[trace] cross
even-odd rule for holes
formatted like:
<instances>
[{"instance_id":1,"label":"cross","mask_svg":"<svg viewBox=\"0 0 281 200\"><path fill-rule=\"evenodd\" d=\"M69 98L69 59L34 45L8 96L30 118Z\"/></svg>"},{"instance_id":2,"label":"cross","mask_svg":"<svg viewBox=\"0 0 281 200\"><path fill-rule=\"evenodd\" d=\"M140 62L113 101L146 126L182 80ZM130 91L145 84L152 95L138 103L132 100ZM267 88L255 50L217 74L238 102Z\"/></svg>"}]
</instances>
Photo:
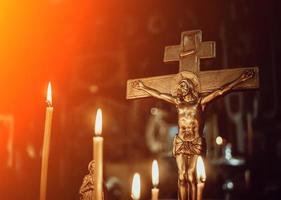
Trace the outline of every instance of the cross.
<instances>
[{"instance_id":1,"label":"cross","mask_svg":"<svg viewBox=\"0 0 281 200\"><path fill-rule=\"evenodd\" d=\"M179 61L179 73L175 74L160 76L151 77L139 79L132 79L127 81L127 99L133 99L151 96L142 90L134 89L131 83L137 80L141 80L146 86L151 87L157 90L162 93L166 93L173 94L175 86L179 83L179 76L187 76L192 73L199 83L198 89L200 93L207 93L219 88L240 76L245 69L253 69L255 72L255 77L249 80L238 85L233 89L244 89L259 88L259 72L257 67L241 68L230 69L216 70L200 71L200 59L207 58L211 58L215 57L215 42L211 41L206 42L202 42L202 32L198 30L182 32L180 45L170 46L165 47L164 62L173 61Z\"/></svg>"}]
</instances>

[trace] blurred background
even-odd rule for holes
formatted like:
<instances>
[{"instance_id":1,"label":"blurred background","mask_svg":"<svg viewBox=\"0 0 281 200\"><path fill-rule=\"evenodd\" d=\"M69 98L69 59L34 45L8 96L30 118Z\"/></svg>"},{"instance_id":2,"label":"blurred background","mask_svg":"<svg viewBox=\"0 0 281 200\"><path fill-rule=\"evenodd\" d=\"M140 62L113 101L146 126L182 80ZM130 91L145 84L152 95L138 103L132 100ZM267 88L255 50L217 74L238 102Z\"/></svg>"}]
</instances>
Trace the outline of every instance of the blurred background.
<instances>
[{"instance_id":1,"label":"blurred background","mask_svg":"<svg viewBox=\"0 0 281 200\"><path fill-rule=\"evenodd\" d=\"M79 199L79 191L83 178L88 172L87 166L92 158L92 141L96 108L101 107L103 111L103 124L105 171L105 177L108 199L128 199L130 195L131 181L134 172L140 172L142 179L142 199L149 199L151 184L150 172L152 159L158 159L160 171L160 198L177 198L177 170L175 161L171 154L171 142L177 131L177 116L175 107L158 100L149 98L137 100L126 100L126 79L178 73L178 62L163 63L164 46L179 44L181 31L201 29L203 33L203 41L216 41L216 58L202 61L201 70L259 66L260 72L260 89L230 94L211 103L206 111L205 133L208 145L208 156L206 161L207 181L204 195L205 199L280 199L281 189L281 146L280 77L281 73L280 60L280 7L277 0L261 1L230 0L142 1L131 1L117 0L103 1L85 0L81 1L65 0L29 0L19 1L1 0L0 5L0 172L0 199L39 199L40 172L45 112L45 95L48 81L52 81L54 112L48 178L47 198L52 200L65 199Z\"/></svg>"}]
</instances>

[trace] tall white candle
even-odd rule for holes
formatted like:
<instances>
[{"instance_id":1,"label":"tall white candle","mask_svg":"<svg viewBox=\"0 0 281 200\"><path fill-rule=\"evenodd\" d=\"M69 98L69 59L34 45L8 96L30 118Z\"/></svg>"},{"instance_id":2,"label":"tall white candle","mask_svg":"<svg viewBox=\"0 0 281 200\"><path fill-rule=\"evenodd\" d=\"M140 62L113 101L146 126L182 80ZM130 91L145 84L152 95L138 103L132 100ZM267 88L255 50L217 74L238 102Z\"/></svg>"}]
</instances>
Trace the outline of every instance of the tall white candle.
<instances>
[{"instance_id":1,"label":"tall white candle","mask_svg":"<svg viewBox=\"0 0 281 200\"><path fill-rule=\"evenodd\" d=\"M49 155L50 141L51 133L52 119L53 111L52 102L51 85L49 81L47 92L47 104L45 122L44 137L42 153L41 173L40 186L40 200L44 200L46 199L47 183L48 165Z\"/></svg>"},{"instance_id":2,"label":"tall white candle","mask_svg":"<svg viewBox=\"0 0 281 200\"><path fill-rule=\"evenodd\" d=\"M98 109L97 111L95 125L95 135L93 138L93 152L95 164L95 170L93 174L94 184L94 199L97 200L102 200L103 198L103 138L101 137L102 129L102 113L101 109Z\"/></svg>"},{"instance_id":3,"label":"tall white candle","mask_svg":"<svg viewBox=\"0 0 281 200\"><path fill-rule=\"evenodd\" d=\"M152 164L152 182L153 186L152 191L152 198L150 199L154 200L158 200L159 192L158 186L159 182L159 170L158 163L155 159Z\"/></svg>"},{"instance_id":4,"label":"tall white candle","mask_svg":"<svg viewBox=\"0 0 281 200\"><path fill-rule=\"evenodd\" d=\"M140 198L141 186L140 179L140 175L137 173L135 173L133 178L132 187L131 196L133 200L139 200Z\"/></svg>"},{"instance_id":5,"label":"tall white candle","mask_svg":"<svg viewBox=\"0 0 281 200\"><path fill-rule=\"evenodd\" d=\"M199 156L197 160L196 167L196 176L197 180L196 191L196 200L202 200L204 185L205 185L206 177L205 169L203 160L201 156Z\"/></svg>"}]
</instances>

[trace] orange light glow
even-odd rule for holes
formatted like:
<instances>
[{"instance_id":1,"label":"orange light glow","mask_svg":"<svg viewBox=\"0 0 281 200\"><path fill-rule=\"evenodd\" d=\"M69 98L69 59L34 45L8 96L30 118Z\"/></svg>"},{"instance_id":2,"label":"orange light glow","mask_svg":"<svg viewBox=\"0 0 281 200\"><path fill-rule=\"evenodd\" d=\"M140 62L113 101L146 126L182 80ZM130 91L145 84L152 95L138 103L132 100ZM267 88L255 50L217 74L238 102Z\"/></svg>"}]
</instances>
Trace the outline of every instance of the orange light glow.
<instances>
[{"instance_id":1,"label":"orange light glow","mask_svg":"<svg viewBox=\"0 0 281 200\"><path fill-rule=\"evenodd\" d=\"M159 171L158 162L155 160L153 160L152 167L152 183L154 187L157 187L159 183Z\"/></svg>"},{"instance_id":2,"label":"orange light glow","mask_svg":"<svg viewBox=\"0 0 281 200\"><path fill-rule=\"evenodd\" d=\"M52 106L52 93L51 84L49 81L47 91L47 95L46 100L48 105L51 106Z\"/></svg>"},{"instance_id":3,"label":"orange light glow","mask_svg":"<svg viewBox=\"0 0 281 200\"><path fill-rule=\"evenodd\" d=\"M204 164L203 160L201 156L199 156L197 160L196 167L196 171L197 181L202 181L203 183L206 179L206 176Z\"/></svg>"},{"instance_id":4,"label":"orange light glow","mask_svg":"<svg viewBox=\"0 0 281 200\"><path fill-rule=\"evenodd\" d=\"M95 126L95 134L97 135L101 135L102 131L102 110L99 108L97 111L96 115Z\"/></svg>"},{"instance_id":5,"label":"orange light glow","mask_svg":"<svg viewBox=\"0 0 281 200\"><path fill-rule=\"evenodd\" d=\"M135 173L133 178L132 187L131 196L133 200L137 200L140 199L140 191L141 189L140 176L138 173Z\"/></svg>"}]
</instances>

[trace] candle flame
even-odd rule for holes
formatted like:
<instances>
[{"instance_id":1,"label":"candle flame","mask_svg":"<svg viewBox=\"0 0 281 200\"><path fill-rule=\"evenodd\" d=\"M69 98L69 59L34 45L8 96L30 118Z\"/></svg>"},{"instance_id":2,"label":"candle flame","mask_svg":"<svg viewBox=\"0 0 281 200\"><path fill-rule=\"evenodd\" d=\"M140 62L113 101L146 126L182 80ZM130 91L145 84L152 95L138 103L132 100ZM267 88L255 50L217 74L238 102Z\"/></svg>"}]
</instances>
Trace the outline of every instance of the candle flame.
<instances>
[{"instance_id":1,"label":"candle flame","mask_svg":"<svg viewBox=\"0 0 281 200\"><path fill-rule=\"evenodd\" d=\"M202 181L203 183L206 179L206 176L204 164L203 160L201 156L199 156L197 160L196 167L197 182L198 181Z\"/></svg>"},{"instance_id":2,"label":"candle flame","mask_svg":"<svg viewBox=\"0 0 281 200\"><path fill-rule=\"evenodd\" d=\"M159 169L157 160L153 160L152 167L152 183L154 187L157 187L159 183Z\"/></svg>"},{"instance_id":3,"label":"candle flame","mask_svg":"<svg viewBox=\"0 0 281 200\"><path fill-rule=\"evenodd\" d=\"M49 81L47 91L47 95L46 100L48 105L51 106L52 104L52 93L51 84Z\"/></svg>"},{"instance_id":4,"label":"candle flame","mask_svg":"<svg viewBox=\"0 0 281 200\"><path fill-rule=\"evenodd\" d=\"M95 134L97 135L101 135L102 131L102 110L99 108L97 111L96 115L95 126Z\"/></svg>"},{"instance_id":5,"label":"candle flame","mask_svg":"<svg viewBox=\"0 0 281 200\"><path fill-rule=\"evenodd\" d=\"M131 196L133 200L137 200L140 199L140 191L141 189L140 176L138 173L135 173L133 179L132 185L132 189Z\"/></svg>"}]
</instances>

